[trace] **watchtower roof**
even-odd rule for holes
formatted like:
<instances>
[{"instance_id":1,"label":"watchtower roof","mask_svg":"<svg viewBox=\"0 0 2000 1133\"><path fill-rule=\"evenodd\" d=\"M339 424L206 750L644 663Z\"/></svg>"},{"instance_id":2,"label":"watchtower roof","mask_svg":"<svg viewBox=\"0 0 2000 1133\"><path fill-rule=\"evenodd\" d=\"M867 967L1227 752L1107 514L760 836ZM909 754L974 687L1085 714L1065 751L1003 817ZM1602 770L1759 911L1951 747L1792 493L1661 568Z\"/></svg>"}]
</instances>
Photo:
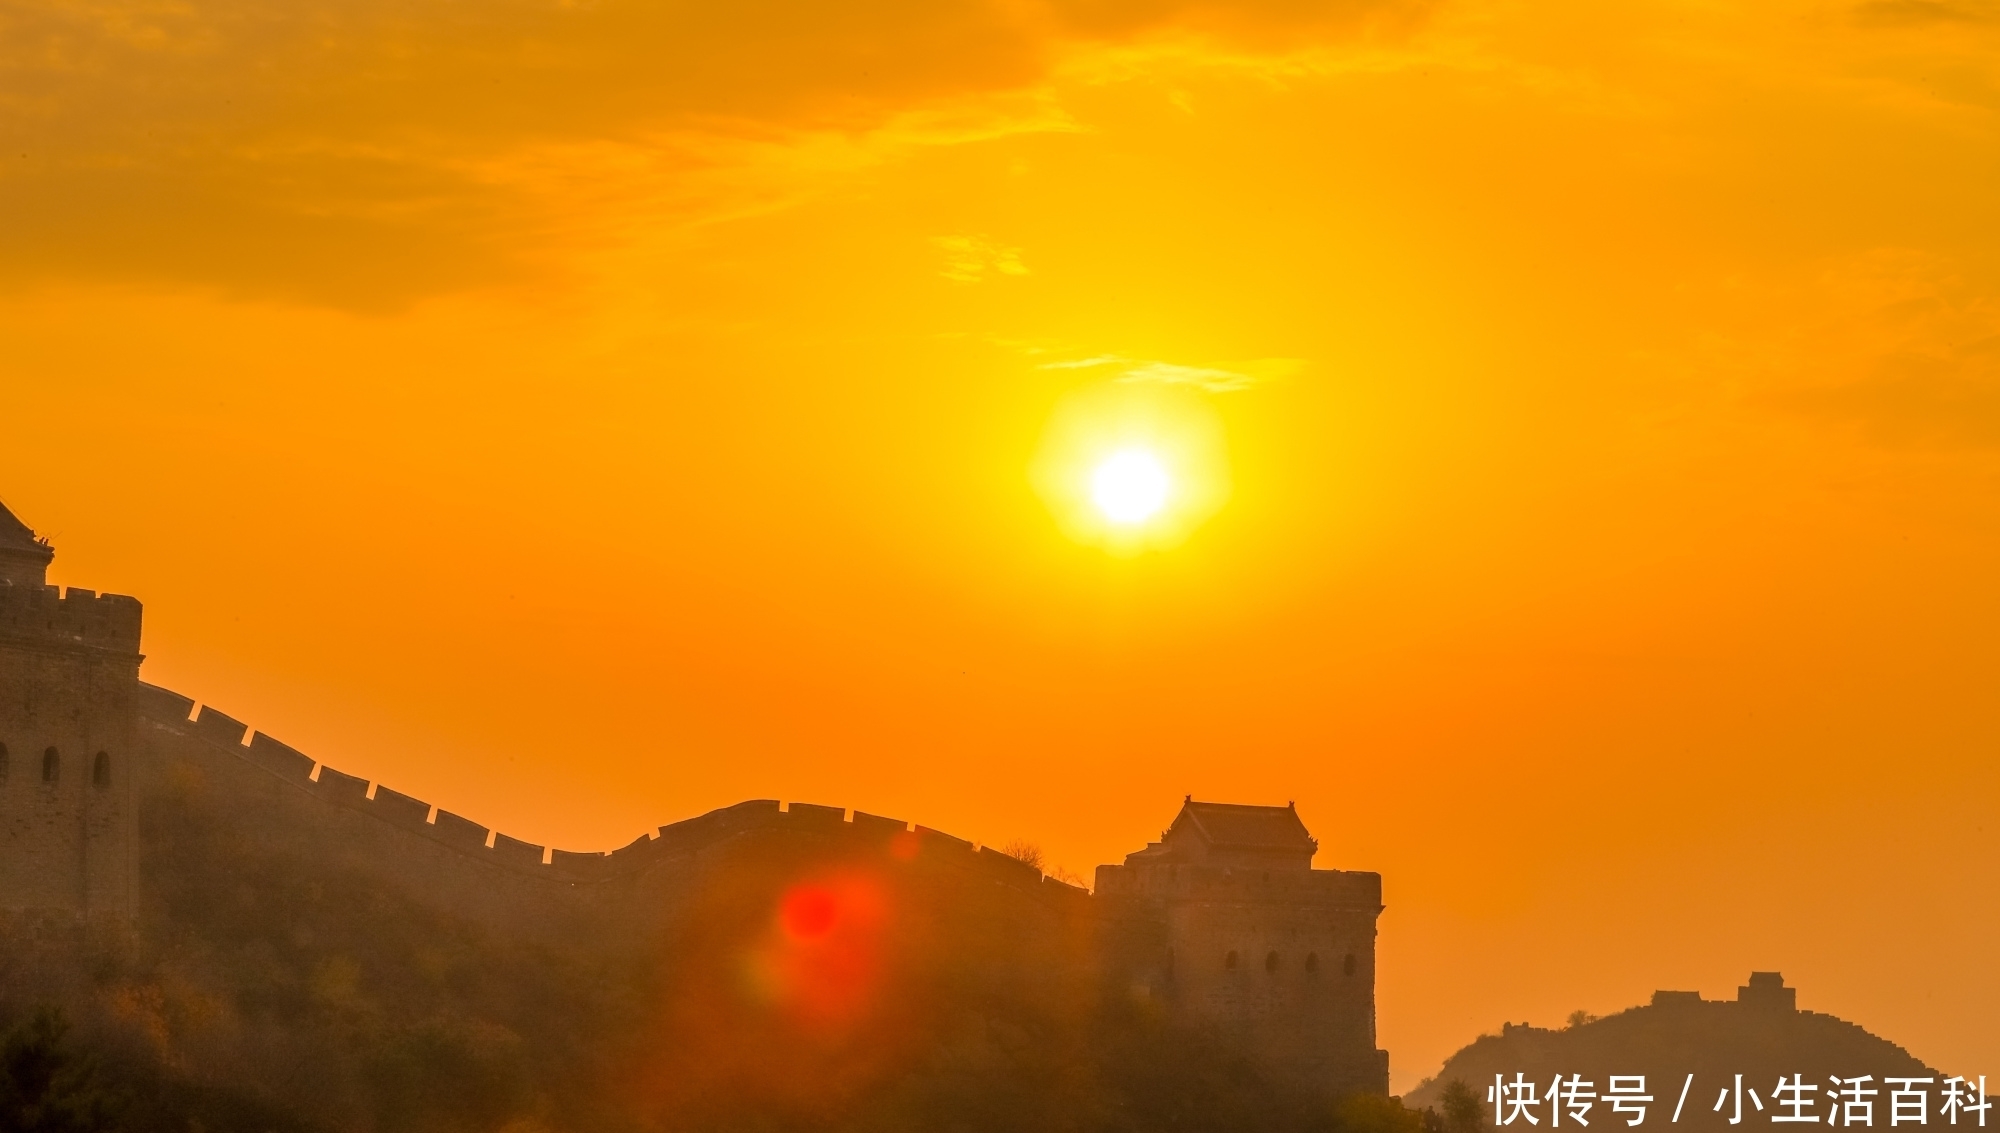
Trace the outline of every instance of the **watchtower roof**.
<instances>
[{"instance_id":1,"label":"watchtower roof","mask_svg":"<svg viewBox=\"0 0 2000 1133\"><path fill-rule=\"evenodd\" d=\"M48 551L47 545L39 540L31 529L23 523L5 506L4 502L0 502L0 550L16 551L40 554Z\"/></svg>"},{"instance_id":2,"label":"watchtower roof","mask_svg":"<svg viewBox=\"0 0 2000 1133\"><path fill-rule=\"evenodd\" d=\"M54 555L53 548L17 518L4 504L0 502L0 582L16 586L40 587L45 584L46 570Z\"/></svg>"},{"instance_id":3,"label":"watchtower roof","mask_svg":"<svg viewBox=\"0 0 2000 1133\"><path fill-rule=\"evenodd\" d=\"M1168 831L1169 841L1178 833L1194 833L1212 848L1314 853L1318 847L1291 804L1283 807L1194 801L1189 797Z\"/></svg>"}]
</instances>

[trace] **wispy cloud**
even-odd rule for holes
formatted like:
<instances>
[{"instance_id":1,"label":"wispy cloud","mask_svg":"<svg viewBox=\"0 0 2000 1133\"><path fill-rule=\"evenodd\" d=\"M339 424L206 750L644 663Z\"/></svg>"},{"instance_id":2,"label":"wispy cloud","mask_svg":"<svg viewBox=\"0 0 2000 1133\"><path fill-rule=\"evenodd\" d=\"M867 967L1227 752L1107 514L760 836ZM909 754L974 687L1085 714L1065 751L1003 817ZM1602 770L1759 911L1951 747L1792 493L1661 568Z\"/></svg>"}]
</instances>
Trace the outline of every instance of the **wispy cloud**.
<instances>
[{"instance_id":1,"label":"wispy cloud","mask_svg":"<svg viewBox=\"0 0 2000 1133\"><path fill-rule=\"evenodd\" d=\"M947 279L962 283L978 283L992 275L1023 276L1029 274L1018 247L1001 244L983 235L936 236L932 242L944 254L945 264L940 274Z\"/></svg>"},{"instance_id":2,"label":"wispy cloud","mask_svg":"<svg viewBox=\"0 0 2000 1133\"><path fill-rule=\"evenodd\" d=\"M1075 130L1060 93L1081 58L1142 55L1159 43L1196 43L1204 54L1286 55L1313 46L1356 50L1372 25L1414 0L888 0L856 6L751 0L738 4L628 3L615 0L343 0L324 6L220 0L0 0L0 135L9 138L0 198L9 238L0 242L0 287L37 280L146 280L355 308L394 309L420 296L558 276L566 266L614 247L839 191L848 172L919 148L1038 130ZM967 240L948 270L957 279L1025 273L1018 250Z\"/></svg>"},{"instance_id":3,"label":"wispy cloud","mask_svg":"<svg viewBox=\"0 0 2000 1133\"><path fill-rule=\"evenodd\" d=\"M1105 368L1113 372L1120 383L1146 383L1190 387L1213 393L1238 391L1294 374L1305 365L1300 359L1272 358L1230 364L1230 368L1211 366L1192 366L1162 361L1133 359L1117 355L1098 355L1080 359L1043 363L1041 369L1084 369Z\"/></svg>"},{"instance_id":4,"label":"wispy cloud","mask_svg":"<svg viewBox=\"0 0 2000 1133\"><path fill-rule=\"evenodd\" d=\"M1857 23L1870 27L1902 27L1937 24L1974 24L1994 22L2000 15L1992 5L1975 2L1947 2L1943 0L1868 0L1855 6L1852 12Z\"/></svg>"},{"instance_id":5,"label":"wispy cloud","mask_svg":"<svg viewBox=\"0 0 2000 1133\"><path fill-rule=\"evenodd\" d=\"M1884 446L1927 449L2000 448L2000 293L1952 258L1907 248L1884 248L1829 261L1812 278L1792 286L1765 290L1745 324L1716 338L1732 347L1700 358L1707 372L1728 374L1750 404L1778 409L1824 423L1852 428Z\"/></svg>"}]
</instances>

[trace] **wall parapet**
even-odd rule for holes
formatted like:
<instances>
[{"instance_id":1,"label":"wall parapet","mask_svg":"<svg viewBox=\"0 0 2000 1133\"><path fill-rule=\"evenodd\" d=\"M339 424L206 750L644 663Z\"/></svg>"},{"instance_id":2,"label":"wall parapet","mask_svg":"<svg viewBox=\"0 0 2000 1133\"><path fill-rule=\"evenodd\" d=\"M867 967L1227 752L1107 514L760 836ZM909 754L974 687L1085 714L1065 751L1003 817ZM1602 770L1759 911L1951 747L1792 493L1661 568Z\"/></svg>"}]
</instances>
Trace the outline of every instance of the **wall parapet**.
<instances>
[{"instance_id":1,"label":"wall parapet","mask_svg":"<svg viewBox=\"0 0 2000 1133\"><path fill-rule=\"evenodd\" d=\"M217 710L160 687L140 682L137 702L140 718L239 758L328 805L362 813L499 868L566 886L600 883L645 870L659 860L690 857L730 839L768 831L798 833L894 846L901 856L918 857L979 872L996 881L1061 903L1089 897L1088 891L1045 876L1034 867L995 850L900 820L819 804L762 799L741 802L657 828L610 852L582 852L551 848L514 838L423 800L325 765Z\"/></svg>"},{"instance_id":2,"label":"wall parapet","mask_svg":"<svg viewBox=\"0 0 2000 1133\"><path fill-rule=\"evenodd\" d=\"M282 778L301 784L310 782L315 762L309 757L266 735L259 733L253 737L245 752L247 757Z\"/></svg>"},{"instance_id":3,"label":"wall parapet","mask_svg":"<svg viewBox=\"0 0 2000 1133\"><path fill-rule=\"evenodd\" d=\"M72 586L65 591L53 586L22 586L0 581L0 639L12 644L138 658L143 607L136 597L99 593Z\"/></svg>"},{"instance_id":4,"label":"wall parapet","mask_svg":"<svg viewBox=\"0 0 2000 1133\"><path fill-rule=\"evenodd\" d=\"M1199 864L1164 864L1130 865L1107 864L1097 867L1097 893L1116 898L1195 900L1305 904L1379 910L1381 903L1381 878L1378 872L1333 870L1260 870Z\"/></svg>"}]
</instances>

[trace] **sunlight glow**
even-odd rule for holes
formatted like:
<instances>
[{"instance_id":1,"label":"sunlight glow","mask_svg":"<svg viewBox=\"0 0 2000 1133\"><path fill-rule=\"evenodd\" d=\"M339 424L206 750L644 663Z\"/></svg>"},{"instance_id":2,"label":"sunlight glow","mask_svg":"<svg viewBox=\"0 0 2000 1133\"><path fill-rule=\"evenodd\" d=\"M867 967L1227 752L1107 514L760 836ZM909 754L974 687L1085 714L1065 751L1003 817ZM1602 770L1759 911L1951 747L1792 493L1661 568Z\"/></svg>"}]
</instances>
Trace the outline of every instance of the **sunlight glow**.
<instances>
[{"instance_id":1,"label":"sunlight glow","mask_svg":"<svg viewBox=\"0 0 2000 1133\"><path fill-rule=\"evenodd\" d=\"M1230 495L1230 478L1222 423L1207 394L1152 384L1096 383L1072 391L1057 403L1028 473L1062 531L1079 542L1094 545L1120 557L1175 548L1220 508Z\"/></svg>"},{"instance_id":2,"label":"sunlight glow","mask_svg":"<svg viewBox=\"0 0 2000 1133\"><path fill-rule=\"evenodd\" d=\"M1128 525L1143 522L1158 513L1167 501L1172 481L1156 457L1142 449L1125 449L1114 453L1097 466L1091 480L1091 499L1109 520L1115 523Z\"/></svg>"}]
</instances>

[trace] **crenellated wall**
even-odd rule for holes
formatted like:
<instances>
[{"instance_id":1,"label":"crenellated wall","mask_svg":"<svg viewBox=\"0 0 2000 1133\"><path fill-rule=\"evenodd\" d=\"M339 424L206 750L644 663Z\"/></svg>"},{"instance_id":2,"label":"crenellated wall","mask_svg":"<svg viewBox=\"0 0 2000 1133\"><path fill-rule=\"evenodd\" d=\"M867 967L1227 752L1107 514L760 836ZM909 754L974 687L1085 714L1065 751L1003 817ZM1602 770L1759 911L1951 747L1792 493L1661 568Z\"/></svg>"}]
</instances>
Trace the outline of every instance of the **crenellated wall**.
<instances>
[{"instance_id":1,"label":"crenellated wall","mask_svg":"<svg viewBox=\"0 0 2000 1133\"><path fill-rule=\"evenodd\" d=\"M501 930L550 937L585 931L635 936L654 931L667 908L659 898L681 885L705 853L726 842L766 835L815 837L837 845L878 847L899 839L898 849L936 867L958 869L1054 903L1088 901L1088 891L1055 880L1007 855L900 820L802 802L749 801L665 826L609 853L547 849L323 764L217 710L153 685L137 686L142 757L141 810L191 796L223 808L247 838L381 878L432 904Z\"/></svg>"},{"instance_id":2,"label":"crenellated wall","mask_svg":"<svg viewBox=\"0 0 2000 1133\"><path fill-rule=\"evenodd\" d=\"M917 965L953 987L1054 989L1052 999L1075 1005L1120 982L1233 1039L1269 1067L1336 1089L1386 1090L1386 1058L1373 1045L1374 918L1380 911L1380 877L1343 871L1101 868L1098 899L1005 854L906 821L810 803L751 800L658 828L611 852L568 851L532 843L327 765L213 708L139 680L142 607L134 598L38 585L49 557L42 544L16 554L26 568L0 577L0 928L15 946L32 936L52 968L80 971L94 933L117 948L173 926L186 911L233 899L226 861L262 878L264 900L328 892L386 898L392 889L423 907L504 938L587 948L636 946L645 957L669 939L698 940L718 909L767 899L820 870L856 869L903 894L909 939L930 942Z\"/></svg>"},{"instance_id":3,"label":"crenellated wall","mask_svg":"<svg viewBox=\"0 0 2000 1133\"><path fill-rule=\"evenodd\" d=\"M0 782L0 811L14 840L0 868L0 893L11 907L101 912L145 920L149 868L170 868L173 823L194 821L206 836L230 839L252 856L279 858L359 877L506 938L649 948L677 928L699 930L700 910L745 861L895 861L912 864L924 907L973 918L944 931L959 940L1009 941L1007 965L1044 968L1158 1000L1186 1021L1214 1030L1276 1072L1334 1090L1386 1090L1386 1058L1373 1046L1374 921L1381 908L1379 875L1344 871L1263 871L1201 866L1100 868L1096 898L1000 852L906 821L809 803L751 800L661 827L609 853L545 848L327 765L211 707L136 679L137 655L112 652L116 619L54 618L50 606L42 625L62 624L69 644L60 649L0 647L0 686L11 699L0 719L13 732L74 718L99 730L62 732L64 744L108 744L119 752L113 789L89 785L86 776L25 784L18 755Z\"/></svg>"},{"instance_id":4,"label":"crenellated wall","mask_svg":"<svg viewBox=\"0 0 2000 1133\"><path fill-rule=\"evenodd\" d=\"M139 651L143 607L137 599L123 595L101 594L75 587L62 591L53 586L17 586L0 583L0 641L48 649L78 650L136 657Z\"/></svg>"}]
</instances>

